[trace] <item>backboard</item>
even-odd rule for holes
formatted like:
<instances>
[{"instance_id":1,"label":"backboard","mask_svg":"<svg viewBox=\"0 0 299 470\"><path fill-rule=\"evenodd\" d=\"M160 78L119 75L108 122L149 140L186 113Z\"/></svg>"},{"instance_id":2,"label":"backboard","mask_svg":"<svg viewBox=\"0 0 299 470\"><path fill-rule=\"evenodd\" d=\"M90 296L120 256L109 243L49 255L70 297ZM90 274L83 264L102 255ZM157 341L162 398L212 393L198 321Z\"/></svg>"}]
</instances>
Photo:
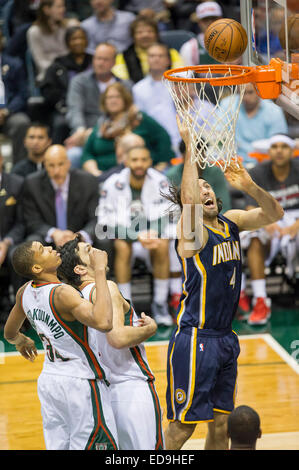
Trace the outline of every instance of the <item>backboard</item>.
<instances>
[{"instance_id":1,"label":"backboard","mask_svg":"<svg viewBox=\"0 0 299 470\"><path fill-rule=\"evenodd\" d=\"M269 64L272 58L279 58L284 61L284 65L282 73L282 80L281 95L277 98L276 103L295 118L299 119L299 75L298 77L291 74L291 67L287 64L298 63L299 68L299 51L289 51L288 25L287 22L289 16L296 13L290 11L287 6L288 0L240 0L240 6L241 22L248 34L248 45L243 57L243 64L251 66ZM285 31L281 36L284 38L285 48L282 47L279 37L283 25ZM299 12L299 0L298 3L298 14Z\"/></svg>"}]
</instances>

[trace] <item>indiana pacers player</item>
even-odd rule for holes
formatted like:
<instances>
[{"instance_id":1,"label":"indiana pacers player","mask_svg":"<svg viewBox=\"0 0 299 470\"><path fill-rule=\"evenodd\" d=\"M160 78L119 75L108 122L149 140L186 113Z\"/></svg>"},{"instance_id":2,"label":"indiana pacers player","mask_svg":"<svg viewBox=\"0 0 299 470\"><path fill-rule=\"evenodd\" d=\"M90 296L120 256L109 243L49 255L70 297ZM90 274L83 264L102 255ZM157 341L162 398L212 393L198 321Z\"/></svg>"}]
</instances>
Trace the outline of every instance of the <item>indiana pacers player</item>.
<instances>
[{"instance_id":1,"label":"indiana pacers player","mask_svg":"<svg viewBox=\"0 0 299 470\"><path fill-rule=\"evenodd\" d=\"M34 342L19 331L26 317L42 340L46 351L43 368L38 380L38 394L41 404L45 442L47 450L117 450L117 434L105 372L99 359L90 347L87 330L87 326L108 332L112 327L112 302L106 279L107 254L99 250L91 249L90 260L95 272L95 282L101 294L94 305L82 298L74 288L59 281L56 271L61 262L60 256L51 246L45 247L40 242L34 241L19 245L13 254L12 260L15 271L23 277L34 279L18 290L16 302L7 320L4 331L4 335L7 341L14 345L26 359L34 360L36 353Z\"/></svg>"},{"instance_id":2,"label":"indiana pacers player","mask_svg":"<svg viewBox=\"0 0 299 470\"><path fill-rule=\"evenodd\" d=\"M240 163L232 162L225 173L226 179L234 188L244 191L256 200L259 207L248 211L230 210L224 216L219 213L219 207L212 187L203 179L198 179L197 163L191 163L190 138L188 131L178 118L178 126L187 150L184 165L179 201L182 211L177 230L176 250L181 263L183 280L183 290L177 313L177 325L169 343L167 365L167 416L169 424L165 434L166 449L180 449L193 432L198 423L207 422L208 426L205 449L228 449L227 426L227 417L234 407L237 373L237 360L240 350L237 336L232 330L232 322L238 306L242 270L239 231L256 229L279 220L283 215L283 209L273 197L254 183L250 176ZM202 218L198 214L198 208L202 209Z\"/></svg>"}]
</instances>

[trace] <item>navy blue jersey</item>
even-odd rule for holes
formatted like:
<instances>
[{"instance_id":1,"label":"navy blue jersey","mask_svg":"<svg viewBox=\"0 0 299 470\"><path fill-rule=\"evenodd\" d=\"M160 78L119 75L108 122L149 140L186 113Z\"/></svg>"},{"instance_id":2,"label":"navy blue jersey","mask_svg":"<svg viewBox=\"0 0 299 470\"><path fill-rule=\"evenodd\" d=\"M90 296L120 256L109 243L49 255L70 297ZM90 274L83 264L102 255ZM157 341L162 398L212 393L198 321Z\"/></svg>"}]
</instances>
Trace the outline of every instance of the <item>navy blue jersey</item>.
<instances>
[{"instance_id":1,"label":"navy blue jersey","mask_svg":"<svg viewBox=\"0 0 299 470\"><path fill-rule=\"evenodd\" d=\"M182 258L178 255L182 267L183 281L183 290L177 314L177 323L179 328L189 326L198 328L219 330L230 329L238 306L240 292L242 268L239 232L237 225L222 215L217 216L224 223L225 233L205 225L209 235L208 242L201 252L190 258ZM176 239L176 251L178 242Z\"/></svg>"}]
</instances>

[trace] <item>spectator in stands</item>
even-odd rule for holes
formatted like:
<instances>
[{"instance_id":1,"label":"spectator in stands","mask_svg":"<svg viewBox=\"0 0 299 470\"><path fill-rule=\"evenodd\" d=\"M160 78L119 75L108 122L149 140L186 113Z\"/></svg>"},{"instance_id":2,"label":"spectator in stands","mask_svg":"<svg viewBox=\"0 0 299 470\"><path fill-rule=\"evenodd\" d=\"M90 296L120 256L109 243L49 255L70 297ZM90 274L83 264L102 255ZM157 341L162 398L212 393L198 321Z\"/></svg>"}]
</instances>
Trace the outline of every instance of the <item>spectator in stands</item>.
<instances>
[{"instance_id":1,"label":"spectator in stands","mask_svg":"<svg viewBox=\"0 0 299 470\"><path fill-rule=\"evenodd\" d=\"M159 30L163 30L171 28L170 23L171 19L169 10L165 6L166 1L162 0L120 0L118 3L118 8L130 11L140 17L147 17L152 19L157 22Z\"/></svg>"},{"instance_id":2,"label":"spectator in stands","mask_svg":"<svg viewBox=\"0 0 299 470\"><path fill-rule=\"evenodd\" d=\"M231 442L230 450L256 450L256 443L258 438L261 438L262 432L260 426L260 418L258 414L255 410L250 407L242 405L236 408L231 412L228 418L227 427L227 433L229 438Z\"/></svg>"},{"instance_id":3,"label":"spectator in stands","mask_svg":"<svg viewBox=\"0 0 299 470\"><path fill-rule=\"evenodd\" d=\"M36 20L37 12L40 0L14 0L8 21L9 34L6 43L6 51L9 55L20 58L25 68L26 64L27 38L27 32L31 25Z\"/></svg>"},{"instance_id":4,"label":"spectator in stands","mask_svg":"<svg viewBox=\"0 0 299 470\"><path fill-rule=\"evenodd\" d=\"M0 96L0 130L3 134L7 135L12 142L13 158L14 163L24 157L23 141L26 130L30 121L29 117L26 113L27 97L27 83L22 62L17 58L7 55L4 49L4 37L0 29L0 49L1 71L0 77L4 85L4 96Z\"/></svg>"},{"instance_id":5,"label":"spectator in stands","mask_svg":"<svg viewBox=\"0 0 299 470\"><path fill-rule=\"evenodd\" d=\"M126 135L121 136L115 140L115 152L117 165L108 170L104 171L98 178L99 183L103 182L114 173L118 173L125 168L126 161L128 152L131 148L136 147L141 147L145 146L145 142L143 138L139 135L130 132L125 134Z\"/></svg>"},{"instance_id":6,"label":"spectator in stands","mask_svg":"<svg viewBox=\"0 0 299 470\"><path fill-rule=\"evenodd\" d=\"M22 242L25 234L25 228L22 222L20 210L20 197L24 180L20 176L7 173L3 171L3 157L0 149L0 275L1 279L0 286L0 324L4 324L12 306L9 301L9 285L12 284L15 295L22 282L14 271L11 262L11 253L14 246Z\"/></svg>"},{"instance_id":7,"label":"spectator in stands","mask_svg":"<svg viewBox=\"0 0 299 470\"><path fill-rule=\"evenodd\" d=\"M96 217L95 213L98 202L98 183L96 178L89 174L77 169L70 169L70 165L65 148L59 145L53 145L47 149L44 159L45 170L31 174L25 179L22 203L27 232L29 240L37 240L44 244L51 244L56 247L60 246L74 238L76 232L80 232L86 242L93 244L95 236Z\"/></svg>"},{"instance_id":8,"label":"spectator in stands","mask_svg":"<svg viewBox=\"0 0 299 470\"><path fill-rule=\"evenodd\" d=\"M173 29L181 29L197 33L198 28L193 19L194 13L196 8L199 3L204 3L202 2L206 0L164 0L165 7L167 8L170 13L173 25Z\"/></svg>"},{"instance_id":9,"label":"spectator in stands","mask_svg":"<svg viewBox=\"0 0 299 470\"><path fill-rule=\"evenodd\" d=\"M116 63L113 69L113 73L121 79L130 79L135 83L136 83L148 74L149 70L147 55L148 48L155 43L159 42L159 35L157 23L149 18L137 17L131 24L130 28L133 41L133 44L122 53L118 54L116 58ZM183 66L184 64L179 54L180 53L171 47L170 51L171 63L172 68Z\"/></svg>"},{"instance_id":10,"label":"spectator in stands","mask_svg":"<svg viewBox=\"0 0 299 470\"><path fill-rule=\"evenodd\" d=\"M282 219L276 223L254 232L244 232L240 235L242 248L247 251L247 257L253 295L253 309L249 315L248 323L252 325L265 324L271 316L271 300L267 299L266 290L265 267L270 265L276 255L280 250L286 259L288 275L291 279L294 273L296 258L299 252L299 160L293 157L295 142L286 135L279 134L269 138L269 152L270 159L256 165L250 172L252 179L264 189L272 194L279 202L285 211ZM243 276L239 306L243 313L250 313L250 302L245 293L245 276ZM255 207L257 203L252 199L246 196L246 205L248 209Z\"/></svg>"},{"instance_id":11,"label":"spectator in stands","mask_svg":"<svg viewBox=\"0 0 299 470\"><path fill-rule=\"evenodd\" d=\"M166 45L157 43L149 47L147 53L148 57L149 71L148 75L133 86L132 91L135 104L140 110L145 112L159 123L163 127L164 127L170 136L173 150L177 153L179 144L181 140L176 121L176 111L174 102L167 88L163 82L163 73L170 68L171 61L168 47Z\"/></svg>"},{"instance_id":12,"label":"spectator in stands","mask_svg":"<svg viewBox=\"0 0 299 470\"><path fill-rule=\"evenodd\" d=\"M93 15L82 22L82 27L85 29L88 36L88 51L93 54L97 45L102 42L108 42L114 45L118 51L124 51L132 42L129 29L130 25L135 18L135 15L129 12L117 10L113 6L113 0L89 0L93 9Z\"/></svg>"},{"instance_id":13,"label":"spectator in stands","mask_svg":"<svg viewBox=\"0 0 299 470\"><path fill-rule=\"evenodd\" d=\"M31 24L35 21L38 7L41 0L14 0L11 15L11 25L12 29L11 34L13 35L17 29L25 24Z\"/></svg>"},{"instance_id":14,"label":"spectator in stands","mask_svg":"<svg viewBox=\"0 0 299 470\"><path fill-rule=\"evenodd\" d=\"M65 144L68 150L68 155L71 161L73 167L80 167L80 160L83 146L90 133L97 122L102 113L99 106L100 98L101 94L105 91L108 85L120 81L111 71L114 64L117 52L115 46L107 43L102 43L97 46L92 63L92 69L81 73L74 77L70 84L67 94L67 118L68 124L71 130L71 136L66 139ZM121 81L130 89L132 84L130 81Z\"/></svg>"},{"instance_id":15,"label":"spectator in stands","mask_svg":"<svg viewBox=\"0 0 299 470\"><path fill-rule=\"evenodd\" d=\"M203 178L214 188L215 192L217 198L221 199L222 203L222 211L223 213L231 209L231 202L229 190L227 182L221 169L216 166L211 167L207 166L203 171L198 167L199 176ZM179 187L181 183L183 171L183 167L184 163L183 162L179 164L172 166L166 171L166 175L169 180L174 186ZM184 161L186 150L184 141L181 141L179 147L180 153Z\"/></svg>"},{"instance_id":16,"label":"spectator in stands","mask_svg":"<svg viewBox=\"0 0 299 470\"><path fill-rule=\"evenodd\" d=\"M28 46L32 55L37 71L36 79L38 84L43 80L47 69L57 57L65 55L69 52L65 40L65 33L67 28L75 24L79 24L77 19L65 19L65 4L64 0L41 0L37 13L37 19L27 31L27 36Z\"/></svg>"},{"instance_id":17,"label":"spectator in stands","mask_svg":"<svg viewBox=\"0 0 299 470\"><path fill-rule=\"evenodd\" d=\"M70 17L75 17L79 20L82 21L91 16L93 11L90 2L90 0L66 0L66 4L67 16Z\"/></svg>"},{"instance_id":18,"label":"spectator in stands","mask_svg":"<svg viewBox=\"0 0 299 470\"><path fill-rule=\"evenodd\" d=\"M67 29L65 36L65 41L69 52L67 55L56 58L47 70L44 79L40 85L41 94L45 97L45 104L48 108L47 111L51 114L50 123L52 130L52 139L54 144L63 144L64 140L68 137L70 132L65 115L67 110L66 100L67 92L71 80L79 73L83 72L92 68L92 56L86 52L87 42L87 36L84 29L80 26L74 26Z\"/></svg>"},{"instance_id":19,"label":"spectator in stands","mask_svg":"<svg viewBox=\"0 0 299 470\"><path fill-rule=\"evenodd\" d=\"M284 22L284 8L278 5L274 4L269 9L269 38L265 27L266 25L266 19L265 21L263 30L259 31L256 41L257 50L262 56L265 62L263 63L268 63L268 41L269 39L270 57L279 57L283 60L286 60L284 52L279 39L279 33Z\"/></svg>"},{"instance_id":20,"label":"spectator in stands","mask_svg":"<svg viewBox=\"0 0 299 470\"><path fill-rule=\"evenodd\" d=\"M237 152L243 159L245 165L252 163L252 159L248 155L252 150L252 142L257 140L270 138L273 135L279 133L288 133L287 122L282 109L270 100L262 100L257 94L253 84L249 83L246 86L244 95L236 125L236 138ZM234 99L233 110L237 108L239 100L239 94L232 98L229 96L220 101L221 111L225 112L230 104L230 100Z\"/></svg>"},{"instance_id":21,"label":"spectator in stands","mask_svg":"<svg viewBox=\"0 0 299 470\"><path fill-rule=\"evenodd\" d=\"M174 156L169 135L159 124L145 113L139 111L133 103L132 93L125 86L120 83L115 83L107 87L106 91L101 96L101 106L104 113L90 135L84 147L82 158L82 168L96 176L100 176L102 172L111 168L116 165L115 142L115 138L120 136L128 132L133 132L143 137L150 152L154 165L160 168L165 166Z\"/></svg>"},{"instance_id":22,"label":"spectator in stands","mask_svg":"<svg viewBox=\"0 0 299 470\"><path fill-rule=\"evenodd\" d=\"M152 309L152 313L157 324L169 326L173 324L172 318L169 312L167 303L169 291L169 264L168 223L167 211L168 203L161 197L160 190L167 191L168 183L166 176L151 168L152 162L150 152L146 147L133 147L127 154L126 168L107 179L103 185L99 203L97 235L99 236L101 227L101 235L115 240L114 246L115 250L114 271L119 289L125 298L131 299L131 264L136 256L144 258L149 269L153 269L154 287Z\"/></svg>"},{"instance_id":23,"label":"spectator in stands","mask_svg":"<svg viewBox=\"0 0 299 470\"><path fill-rule=\"evenodd\" d=\"M24 141L24 146L27 151L27 157L23 159L14 165L12 169L12 173L20 175L24 178L32 173L43 169L43 164L45 152L52 142L49 135L50 131L48 127L44 124L36 122L30 124L27 130Z\"/></svg>"},{"instance_id":24,"label":"spectator in stands","mask_svg":"<svg viewBox=\"0 0 299 470\"><path fill-rule=\"evenodd\" d=\"M194 65L214 64L218 62L209 55L204 45L204 34L208 27L215 21L221 18L223 14L221 6L216 2L205 1L207 2L200 3L196 8L196 16L198 20L198 24L201 32L198 34L197 38L193 38L183 44L180 50L181 56L185 64L189 66Z\"/></svg>"}]
</instances>

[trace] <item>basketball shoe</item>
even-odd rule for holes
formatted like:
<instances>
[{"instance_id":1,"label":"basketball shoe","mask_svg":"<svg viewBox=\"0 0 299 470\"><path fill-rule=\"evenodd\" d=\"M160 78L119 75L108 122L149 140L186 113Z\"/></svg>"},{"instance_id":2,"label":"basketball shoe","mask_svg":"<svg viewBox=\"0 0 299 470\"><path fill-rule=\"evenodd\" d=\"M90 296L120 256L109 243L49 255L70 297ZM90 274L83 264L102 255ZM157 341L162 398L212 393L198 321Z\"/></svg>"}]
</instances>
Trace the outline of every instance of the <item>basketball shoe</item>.
<instances>
[{"instance_id":1,"label":"basketball shoe","mask_svg":"<svg viewBox=\"0 0 299 470\"><path fill-rule=\"evenodd\" d=\"M240 320L245 320L248 318L250 311L250 299L248 295L246 294L245 290L244 290L240 292L240 296L238 308L238 314L237 319Z\"/></svg>"},{"instance_id":2,"label":"basketball shoe","mask_svg":"<svg viewBox=\"0 0 299 470\"><path fill-rule=\"evenodd\" d=\"M165 326L173 326L173 319L169 312L167 303L164 303L160 305L155 302L153 302L151 308L152 306L152 315L158 326L162 325Z\"/></svg>"},{"instance_id":3,"label":"basketball shoe","mask_svg":"<svg viewBox=\"0 0 299 470\"><path fill-rule=\"evenodd\" d=\"M259 298L254 299L254 307L249 316L249 317L247 321L249 325L262 325L266 324L269 319L271 315L271 299L262 297L257 297Z\"/></svg>"},{"instance_id":4,"label":"basketball shoe","mask_svg":"<svg viewBox=\"0 0 299 470\"><path fill-rule=\"evenodd\" d=\"M169 305L173 310L176 314L176 312L180 303L181 294L177 293L173 293L171 296L170 300Z\"/></svg>"}]
</instances>

